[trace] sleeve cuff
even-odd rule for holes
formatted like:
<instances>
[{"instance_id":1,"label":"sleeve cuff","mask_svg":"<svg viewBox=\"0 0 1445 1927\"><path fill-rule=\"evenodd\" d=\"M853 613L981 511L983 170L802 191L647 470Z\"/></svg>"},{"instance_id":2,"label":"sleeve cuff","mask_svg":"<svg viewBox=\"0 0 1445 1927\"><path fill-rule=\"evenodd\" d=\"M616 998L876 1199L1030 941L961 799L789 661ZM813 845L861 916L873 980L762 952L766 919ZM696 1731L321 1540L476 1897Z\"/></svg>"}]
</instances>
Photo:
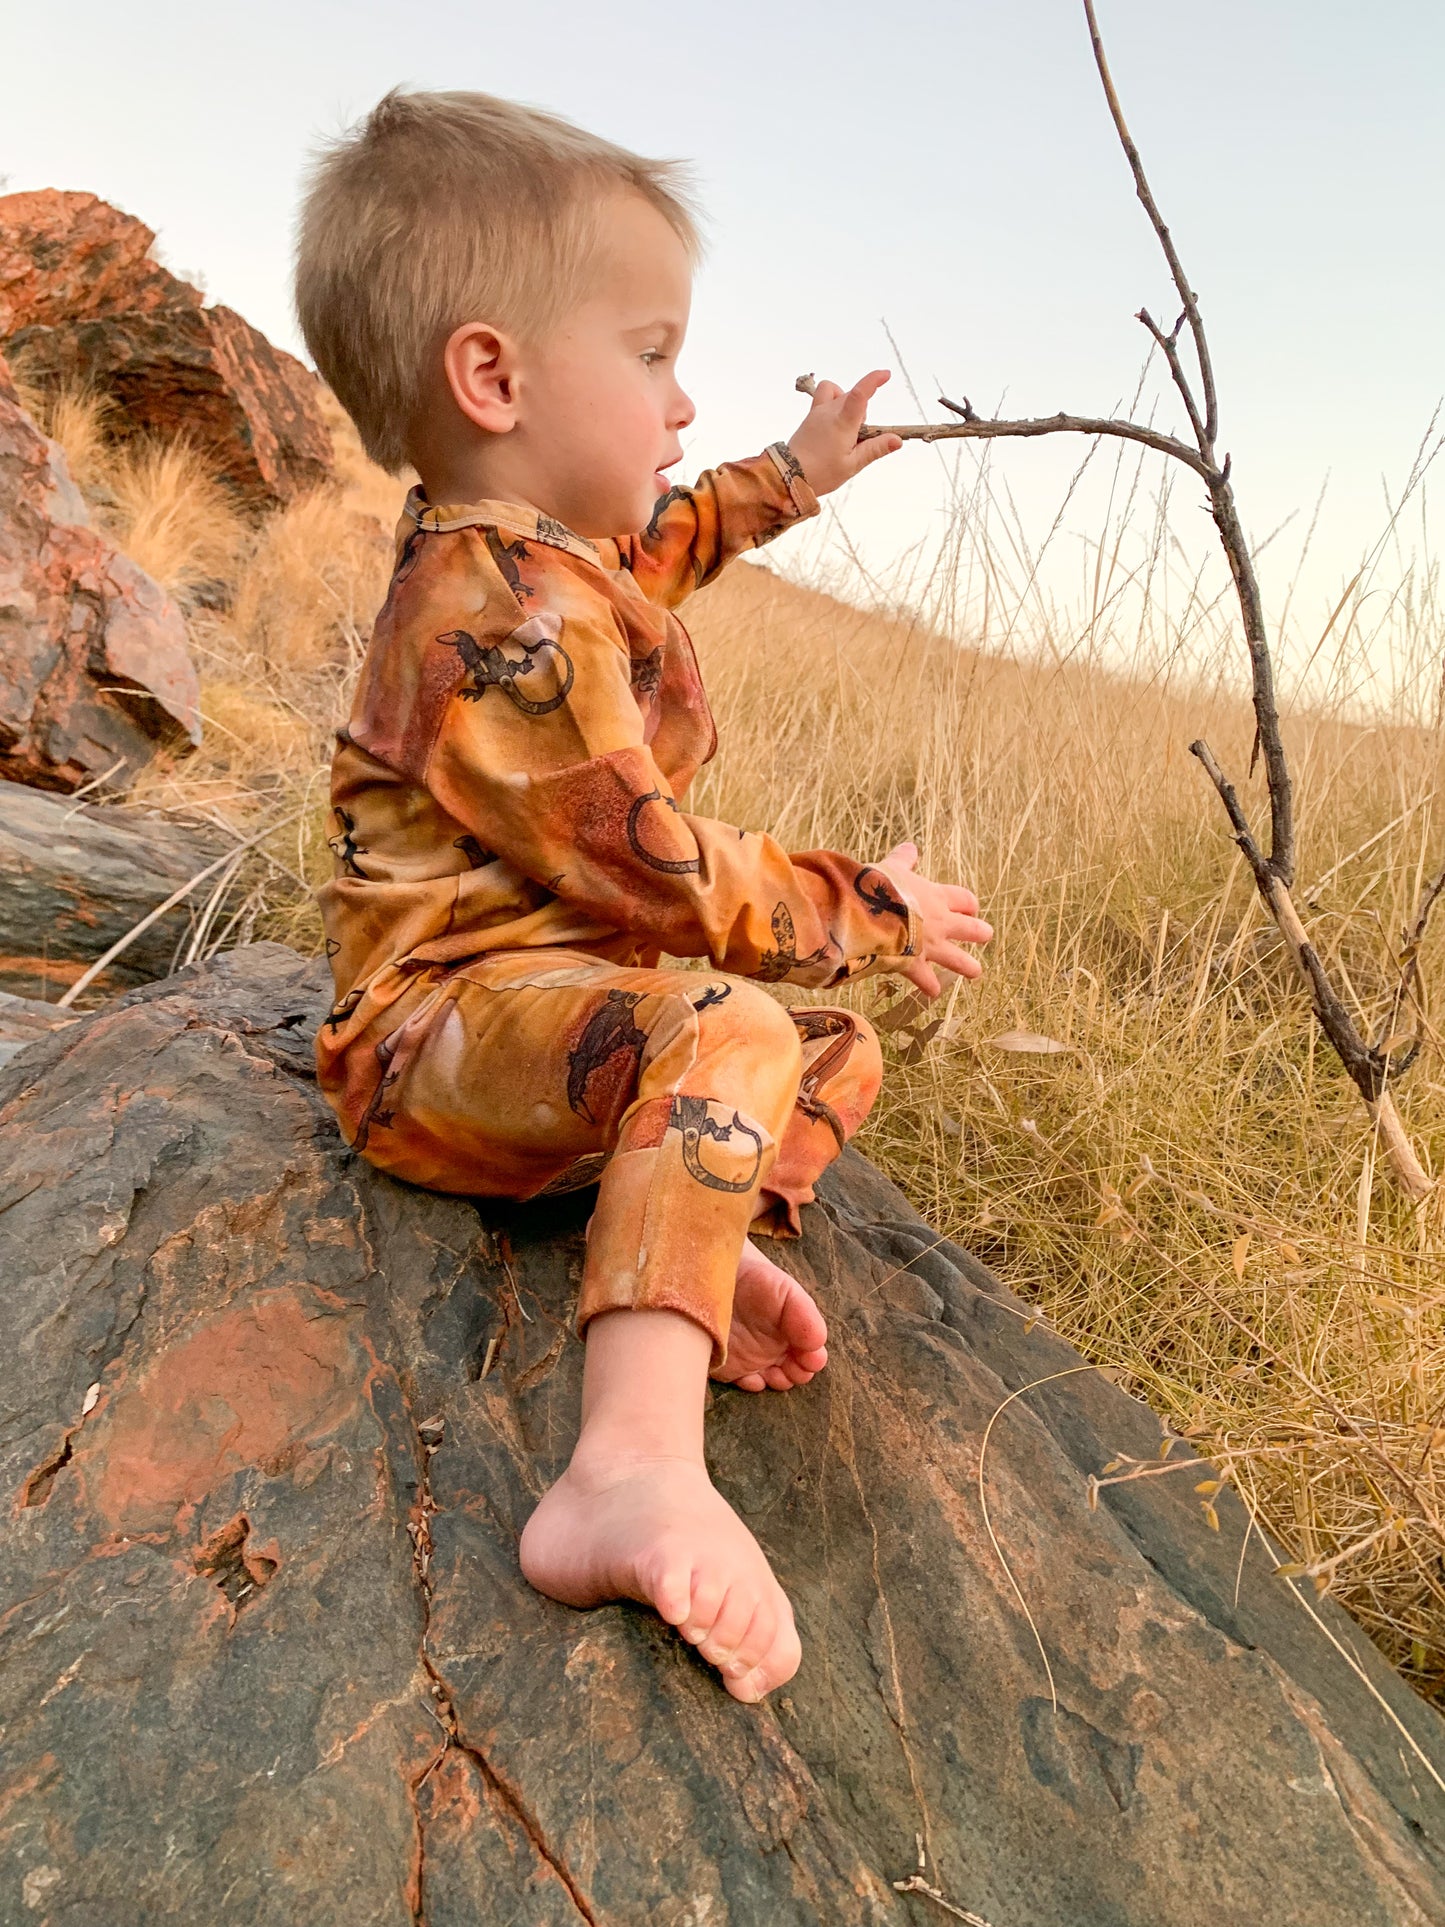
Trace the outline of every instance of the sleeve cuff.
<instances>
[{"instance_id":1,"label":"sleeve cuff","mask_svg":"<svg viewBox=\"0 0 1445 1927\"><path fill-rule=\"evenodd\" d=\"M802 469L787 443L781 441L767 446L765 453L772 461L786 489L797 516L802 519L819 513L819 501L805 477Z\"/></svg>"}]
</instances>

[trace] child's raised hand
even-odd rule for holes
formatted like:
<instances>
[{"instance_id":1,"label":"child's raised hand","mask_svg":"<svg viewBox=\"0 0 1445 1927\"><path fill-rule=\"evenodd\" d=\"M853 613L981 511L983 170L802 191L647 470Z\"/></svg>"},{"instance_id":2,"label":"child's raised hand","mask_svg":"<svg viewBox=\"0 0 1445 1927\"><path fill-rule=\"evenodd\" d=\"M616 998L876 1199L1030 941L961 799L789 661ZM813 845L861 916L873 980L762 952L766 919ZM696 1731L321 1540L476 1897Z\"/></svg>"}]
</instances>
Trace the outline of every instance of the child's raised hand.
<instances>
[{"instance_id":1,"label":"child's raised hand","mask_svg":"<svg viewBox=\"0 0 1445 1927\"><path fill-rule=\"evenodd\" d=\"M994 936L992 926L978 917L978 900L968 888L937 883L917 875L918 849L910 840L897 846L876 866L893 876L918 908L921 927L921 952L899 973L905 976L928 998L938 997L942 987L934 965L938 965L967 978L978 978L982 973L981 961L958 946L962 944L985 944Z\"/></svg>"},{"instance_id":2,"label":"child's raised hand","mask_svg":"<svg viewBox=\"0 0 1445 1927\"><path fill-rule=\"evenodd\" d=\"M870 463L902 447L902 439L893 435L880 435L858 440L870 399L890 377L888 370L873 370L846 392L830 380L817 383L808 415L787 443L813 493L821 497L835 490Z\"/></svg>"}]
</instances>

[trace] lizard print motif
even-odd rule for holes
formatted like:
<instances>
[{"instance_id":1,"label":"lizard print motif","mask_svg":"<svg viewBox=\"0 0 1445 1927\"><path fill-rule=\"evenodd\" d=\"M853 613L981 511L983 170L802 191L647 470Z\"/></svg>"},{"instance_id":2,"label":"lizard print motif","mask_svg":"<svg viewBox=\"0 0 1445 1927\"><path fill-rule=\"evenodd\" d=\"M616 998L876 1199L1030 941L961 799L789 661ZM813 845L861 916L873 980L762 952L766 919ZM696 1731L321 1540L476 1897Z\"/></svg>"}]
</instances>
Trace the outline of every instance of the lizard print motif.
<instances>
[{"instance_id":1,"label":"lizard print motif","mask_svg":"<svg viewBox=\"0 0 1445 1927\"><path fill-rule=\"evenodd\" d=\"M496 860L495 853L486 850L475 835L467 833L454 840L453 847L461 852L467 859L470 868L475 869L485 867Z\"/></svg>"},{"instance_id":2,"label":"lizard print motif","mask_svg":"<svg viewBox=\"0 0 1445 1927\"><path fill-rule=\"evenodd\" d=\"M511 543L504 542L499 531L491 526L486 526L483 532L490 555L519 604L532 595L532 588L521 581L518 564L529 559L529 553L525 541L520 538Z\"/></svg>"},{"instance_id":3,"label":"lizard print motif","mask_svg":"<svg viewBox=\"0 0 1445 1927\"><path fill-rule=\"evenodd\" d=\"M456 693L465 701L481 701L489 688L499 688L520 712L534 717L552 713L565 702L573 686L575 672L571 658L560 645L561 619L544 613L514 630L504 644L480 643L466 630L445 631L436 640L455 649L469 672ZM549 695L528 696L518 685L542 674L549 666L558 684ZM520 659L506 654L508 643L522 649Z\"/></svg>"},{"instance_id":4,"label":"lizard print motif","mask_svg":"<svg viewBox=\"0 0 1445 1927\"><path fill-rule=\"evenodd\" d=\"M771 925L776 948L762 952L757 966L752 975L762 982L779 982L796 968L813 966L827 959L831 946L828 940L815 951L801 958L796 955L796 931L793 918L785 902L779 901L772 914Z\"/></svg>"},{"instance_id":5,"label":"lizard print motif","mask_svg":"<svg viewBox=\"0 0 1445 1927\"><path fill-rule=\"evenodd\" d=\"M629 810L626 822L626 834L633 853L651 868L665 874L700 874L701 863L699 858L675 859L661 857L648 850L641 840L639 826L642 815L647 806L656 802L677 813L678 805L674 799L664 795L658 787L635 799Z\"/></svg>"},{"instance_id":6,"label":"lizard print motif","mask_svg":"<svg viewBox=\"0 0 1445 1927\"><path fill-rule=\"evenodd\" d=\"M585 1088L594 1073L624 1051L631 1052L638 1062L647 1041L647 1034L634 1023L633 1012L641 999L640 993L612 989L608 991L606 1001L593 1012L567 1059L567 1100L572 1111L592 1123L598 1122L587 1101Z\"/></svg>"},{"instance_id":7,"label":"lizard print motif","mask_svg":"<svg viewBox=\"0 0 1445 1927\"><path fill-rule=\"evenodd\" d=\"M723 1003L732 993L732 986L728 984L709 984L701 996L692 1001L692 1007L696 1013Z\"/></svg>"},{"instance_id":8,"label":"lizard print motif","mask_svg":"<svg viewBox=\"0 0 1445 1927\"><path fill-rule=\"evenodd\" d=\"M340 833L327 839L328 846L342 866L343 874L364 879L365 873L356 862L357 856L368 853L367 847L359 845L355 840L355 821L351 814L338 806L333 812L341 827Z\"/></svg>"},{"instance_id":9,"label":"lizard print motif","mask_svg":"<svg viewBox=\"0 0 1445 1927\"><path fill-rule=\"evenodd\" d=\"M630 684L638 699L651 702L656 698L661 686L663 673L663 649L661 644L644 656L632 659L630 667Z\"/></svg>"},{"instance_id":10,"label":"lizard print motif","mask_svg":"<svg viewBox=\"0 0 1445 1927\"><path fill-rule=\"evenodd\" d=\"M688 1173L707 1188L728 1193L740 1194L752 1190L758 1181L763 1155L763 1137L734 1110L729 1121L713 1116L714 1108L722 1112L726 1107L716 1106L707 1097L678 1094L673 1099L667 1127L681 1133L683 1162ZM752 1141L752 1169L744 1179L729 1180L709 1170L703 1160L702 1151L704 1142L709 1139L728 1146L738 1136Z\"/></svg>"},{"instance_id":11,"label":"lizard print motif","mask_svg":"<svg viewBox=\"0 0 1445 1927\"><path fill-rule=\"evenodd\" d=\"M908 908L891 886L883 873L873 869L860 870L854 880L853 889L874 916L893 915L901 919L906 927L909 920Z\"/></svg>"}]
</instances>

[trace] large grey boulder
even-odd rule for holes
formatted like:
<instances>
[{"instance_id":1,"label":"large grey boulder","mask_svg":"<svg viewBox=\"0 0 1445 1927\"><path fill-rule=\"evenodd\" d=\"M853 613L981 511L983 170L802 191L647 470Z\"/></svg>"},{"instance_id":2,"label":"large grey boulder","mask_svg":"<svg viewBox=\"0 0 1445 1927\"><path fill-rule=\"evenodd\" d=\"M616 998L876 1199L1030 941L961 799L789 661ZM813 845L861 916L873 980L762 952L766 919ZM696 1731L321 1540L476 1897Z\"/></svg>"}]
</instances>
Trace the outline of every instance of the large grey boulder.
<instances>
[{"instance_id":1,"label":"large grey boulder","mask_svg":"<svg viewBox=\"0 0 1445 1927\"><path fill-rule=\"evenodd\" d=\"M1160 1425L1046 1331L969 1255L938 1239L860 1156L845 1157L789 1260L816 1283L834 1330L831 1367L801 1393L713 1397L709 1444L718 1482L762 1540L795 1602L806 1653L799 1677L761 1709L741 1708L652 1616L625 1604L579 1614L537 1596L516 1568L520 1525L567 1455L576 1420L580 1354L570 1326L587 1200L485 1212L386 1180L346 1154L310 1077L310 1032L325 1002L313 965L263 945L147 988L23 1051L0 1076L0 1262L7 1330L0 1356L0 1474L12 1513L1 1544L0 1922L70 1927L189 1923L803 1927L948 1920L938 1901L902 1891L923 1838L929 1885L993 1927L1421 1927L1445 1919L1445 1730L1331 1602L1297 1597L1227 1496L1209 1533L1186 1474L1109 1488L1091 1512L1085 1483L1113 1455L1156 1451Z\"/></svg>"}]
</instances>

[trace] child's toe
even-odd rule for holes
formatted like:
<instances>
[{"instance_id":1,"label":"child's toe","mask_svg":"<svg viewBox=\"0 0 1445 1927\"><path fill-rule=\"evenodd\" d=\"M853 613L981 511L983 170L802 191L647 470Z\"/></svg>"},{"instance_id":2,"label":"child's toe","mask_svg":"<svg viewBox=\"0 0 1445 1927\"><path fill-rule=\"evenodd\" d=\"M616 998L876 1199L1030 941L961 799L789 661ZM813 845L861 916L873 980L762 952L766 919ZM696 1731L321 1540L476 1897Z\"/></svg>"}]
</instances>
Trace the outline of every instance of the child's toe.
<instances>
[{"instance_id":1,"label":"child's toe","mask_svg":"<svg viewBox=\"0 0 1445 1927\"><path fill-rule=\"evenodd\" d=\"M700 1645L708 1636L716 1621L726 1593L726 1587L718 1581L705 1578L694 1583L688 1609L678 1628L684 1638L691 1643Z\"/></svg>"},{"instance_id":2,"label":"child's toe","mask_svg":"<svg viewBox=\"0 0 1445 1927\"><path fill-rule=\"evenodd\" d=\"M653 1606L664 1622L681 1630L693 1610L693 1575L690 1567L669 1562L659 1566L651 1577L650 1592Z\"/></svg>"},{"instance_id":3,"label":"child's toe","mask_svg":"<svg viewBox=\"0 0 1445 1927\"><path fill-rule=\"evenodd\" d=\"M794 1282L781 1309L780 1327L783 1337L794 1350L803 1351L821 1347L826 1343L827 1333L826 1323L815 1302L805 1290Z\"/></svg>"},{"instance_id":4,"label":"child's toe","mask_svg":"<svg viewBox=\"0 0 1445 1927\"><path fill-rule=\"evenodd\" d=\"M775 1621L775 1633L768 1648L747 1672L727 1680L728 1690L741 1700L756 1702L794 1676L801 1661L801 1647L789 1608L784 1600L784 1608Z\"/></svg>"},{"instance_id":5,"label":"child's toe","mask_svg":"<svg viewBox=\"0 0 1445 1927\"><path fill-rule=\"evenodd\" d=\"M724 1665L734 1661L747 1635L756 1610L756 1593L753 1587L735 1584L729 1590L709 1632L699 1648L703 1656L715 1665ZM750 1654L744 1664L744 1670L748 1670L754 1662Z\"/></svg>"},{"instance_id":6,"label":"child's toe","mask_svg":"<svg viewBox=\"0 0 1445 1927\"><path fill-rule=\"evenodd\" d=\"M779 1614L777 1598L766 1596L756 1600L746 1626L741 1630L733 1651L722 1668L730 1691L734 1691L735 1683L751 1676L775 1643L778 1629Z\"/></svg>"}]
</instances>

